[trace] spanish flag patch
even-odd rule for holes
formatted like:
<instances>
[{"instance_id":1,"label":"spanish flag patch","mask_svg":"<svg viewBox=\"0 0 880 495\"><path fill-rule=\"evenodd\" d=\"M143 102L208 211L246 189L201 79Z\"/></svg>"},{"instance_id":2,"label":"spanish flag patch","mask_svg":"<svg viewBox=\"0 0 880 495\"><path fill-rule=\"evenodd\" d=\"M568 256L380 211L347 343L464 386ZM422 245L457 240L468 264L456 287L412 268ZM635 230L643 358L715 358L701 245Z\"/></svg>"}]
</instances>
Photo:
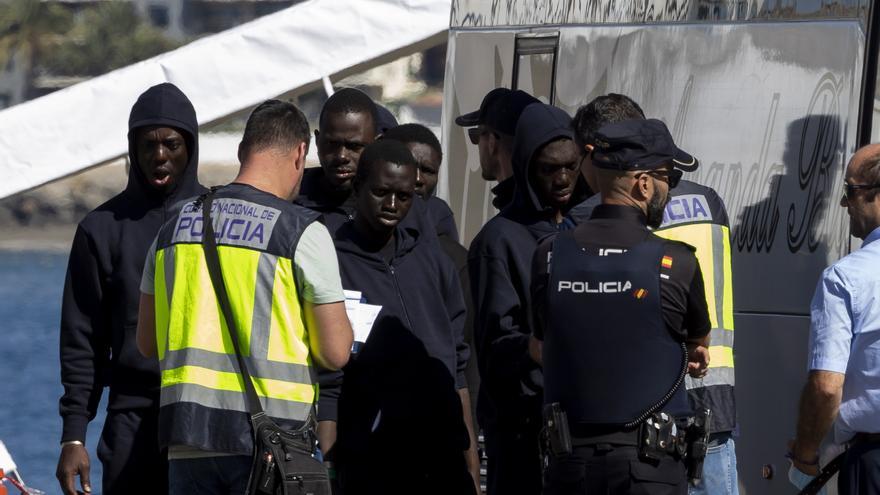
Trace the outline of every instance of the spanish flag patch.
<instances>
[{"instance_id":1,"label":"spanish flag patch","mask_svg":"<svg viewBox=\"0 0 880 495\"><path fill-rule=\"evenodd\" d=\"M672 267L673 262L673 258L669 256L664 256L661 261L661 266L666 269L671 269Z\"/></svg>"},{"instance_id":2,"label":"spanish flag patch","mask_svg":"<svg viewBox=\"0 0 880 495\"><path fill-rule=\"evenodd\" d=\"M642 299L647 296L648 291L645 289L636 289L633 293L634 298L638 299Z\"/></svg>"}]
</instances>

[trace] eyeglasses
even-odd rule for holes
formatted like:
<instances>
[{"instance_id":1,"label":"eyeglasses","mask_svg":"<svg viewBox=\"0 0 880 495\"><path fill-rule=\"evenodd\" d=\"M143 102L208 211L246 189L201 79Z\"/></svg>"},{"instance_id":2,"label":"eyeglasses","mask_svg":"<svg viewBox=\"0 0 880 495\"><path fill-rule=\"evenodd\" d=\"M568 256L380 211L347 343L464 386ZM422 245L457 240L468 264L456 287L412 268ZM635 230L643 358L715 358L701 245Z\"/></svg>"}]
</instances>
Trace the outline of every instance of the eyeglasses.
<instances>
[{"instance_id":1,"label":"eyeglasses","mask_svg":"<svg viewBox=\"0 0 880 495\"><path fill-rule=\"evenodd\" d=\"M479 127L472 127L467 129L468 137L472 144L477 145L479 144L480 137L485 134L492 132L491 130Z\"/></svg>"},{"instance_id":2,"label":"eyeglasses","mask_svg":"<svg viewBox=\"0 0 880 495\"><path fill-rule=\"evenodd\" d=\"M669 186L670 189L674 189L679 183L683 176L683 171L676 169L669 170L654 170L647 173L655 177L664 177Z\"/></svg>"},{"instance_id":3,"label":"eyeglasses","mask_svg":"<svg viewBox=\"0 0 880 495\"><path fill-rule=\"evenodd\" d=\"M843 183L843 192L844 196L848 199L854 196L857 190L867 190L871 189L880 188L880 184L851 184Z\"/></svg>"}]
</instances>

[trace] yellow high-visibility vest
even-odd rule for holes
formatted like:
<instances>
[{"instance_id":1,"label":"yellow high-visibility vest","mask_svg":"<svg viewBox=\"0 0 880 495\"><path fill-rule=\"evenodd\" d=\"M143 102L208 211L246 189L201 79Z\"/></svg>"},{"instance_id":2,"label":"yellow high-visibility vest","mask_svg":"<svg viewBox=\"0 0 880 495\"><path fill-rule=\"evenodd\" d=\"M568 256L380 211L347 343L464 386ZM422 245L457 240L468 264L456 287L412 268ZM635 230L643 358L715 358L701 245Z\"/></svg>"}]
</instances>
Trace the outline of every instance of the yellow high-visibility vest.
<instances>
[{"instance_id":1,"label":"yellow high-visibility vest","mask_svg":"<svg viewBox=\"0 0 880 495\"><path fill-rule=\"evenodd\" d=\"M709 354L710 358L709 372L704 379L687 378L687 386L691 393L692 400L713 410L713 431L730 431L735 427L736 421L734 389L735 382L734 359L734 327L730 232L727 214L722 202L713 189L688 181L682 181L676 189L670 191L670 200L666 207L663 226L653 232L663 238L684 242L696 248L695 253L701 268L711 326Z\"/></svg>"},{"instance_id":2,"label":"yellow high-visibility vest","mask_svg":"<svg viewBox=\"0 0 880 495\"><path fill-rule=\"evenodd\" d=\"M212 215L223 276L238 331L239 344L266 414L281 424L298 425L307 419L317 396L316 372L310 355L308 330L296 281L298 275L293 262L295 246L306 226L317 218L311 212L254 189L235 184L217 191L213 204ZM160 441L163 446L184 445L210 451L249 454L252 447L243 383L234 349L210 279L201 240L203 232L200 205L191 202L184 205L174 219L163 226L156 241L155 281L156 336L161 375Z\"/></svg>"}]
</instances>

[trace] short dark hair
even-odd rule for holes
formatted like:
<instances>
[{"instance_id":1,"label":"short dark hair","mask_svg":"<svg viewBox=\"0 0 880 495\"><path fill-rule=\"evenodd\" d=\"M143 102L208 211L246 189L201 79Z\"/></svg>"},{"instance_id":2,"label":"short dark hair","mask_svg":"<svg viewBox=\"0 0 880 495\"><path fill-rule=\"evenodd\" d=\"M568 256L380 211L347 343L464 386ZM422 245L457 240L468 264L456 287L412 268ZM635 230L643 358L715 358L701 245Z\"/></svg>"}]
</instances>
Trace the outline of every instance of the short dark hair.
<instances>
[{"instance_id":1,"label":"short dark hair","mask_svg":"<svg viewBox=\"0 0 880 495\"><path fill-rule=\"evenodd\" d=\"M388 130L384 133L383 138L396 140L405 144L412 143L416 143L423 144L430 147L435 150L442 159L442 147L437 137L430 129L423 125L415 123L409 123L396 126Z\"/></svg>"},{"instance_id":2,"label":"short dark hair","mask_svg":"<svg viewBox=\"0 0 880 495\"><path fill-rule=\"evenodd\" d=\"M355 187L367 179L376 163L382 161L397 164L403 166L416 166L416 162L413 156L405 144L397 140L384 138L368 145L364 150L360 157L354 182Z\"/></svg>"},{"instance_id":3,"label":"short dark hair","mask_svg":"<svg viewBox=\"0 0 880 495\"><path fill-rule=\"evenodd\" d=\"M577 144L581 147L586 144L593 144L595 132L599 130L603 125L629 120L646 118L644 112L640 106L630 98L622 94L610 93L598 97L578 109L572 121L572 126Z\"/></svg>"},{"instance_id":4,"label":"short dark hair","mask_svg":"<svg viewBox=\"0 0 880 495\"><path fill-rule=\"evenodd\" d=\"M304 114L293 104L275 99L270 99L257 106L251 113L246 124L242 139L239 145L238 154L239 160L243 162L250 154L272 148L278 149L286 153L304 141L308 147L310 136L310 131L308 122Z\"/></svg>"},{"instance_id":5,"label":"short dark hair","mask_svg":"<svg viewBox=\"0 0 880 495\"><path fill-rule=\"evenodd\" d=\"M352 88L341 88L328 98L321 110L319 117L319 129L323 128L325 115L330 114L361 113L365 113L370 115L374 124L378 121L378 115L375 103L367 94L359 90Z\"/></svg>"}]
</instances>

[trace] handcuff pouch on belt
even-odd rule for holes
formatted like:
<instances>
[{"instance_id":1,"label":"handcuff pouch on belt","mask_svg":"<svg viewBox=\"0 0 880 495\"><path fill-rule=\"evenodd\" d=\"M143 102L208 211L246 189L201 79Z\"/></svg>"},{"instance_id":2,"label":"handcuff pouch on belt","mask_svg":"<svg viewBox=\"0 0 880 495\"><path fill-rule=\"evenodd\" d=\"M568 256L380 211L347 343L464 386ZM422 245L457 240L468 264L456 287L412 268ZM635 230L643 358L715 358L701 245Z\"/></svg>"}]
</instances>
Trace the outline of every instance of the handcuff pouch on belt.
<instances>
[{"instance_id":1,"label":"handcuff pouch on belt","mask_svg":"<svg viewBox=\"0 0 880 495\"><path fill-rule=\"evenodd\" d=\"M655 413L645 420L639 427L639 455L641 459L658 461L666 455L672 455L684 460L686 465L688 478L691 482L697 482L702 476L703 462L707 454L709 439L709 426L712 412L708 409L700 409L695 416L684 421L678 420L665 413Z\"/></svg>"},{"instance_id":2,"label":"handcuff pouch on belt","mask_svg":"<svg viewBox=\"0 0 880 495\"><path fill-rule=\"evenodd\" d=\"M662 412L652 414L640 424L638 432L639 444L639 457L644 460L651 460L658 461L668 455L678 454L681 458L686 454L687 448L685 442L686 431L680 428L673 416Z\"/></svg>"}]
</instances>

